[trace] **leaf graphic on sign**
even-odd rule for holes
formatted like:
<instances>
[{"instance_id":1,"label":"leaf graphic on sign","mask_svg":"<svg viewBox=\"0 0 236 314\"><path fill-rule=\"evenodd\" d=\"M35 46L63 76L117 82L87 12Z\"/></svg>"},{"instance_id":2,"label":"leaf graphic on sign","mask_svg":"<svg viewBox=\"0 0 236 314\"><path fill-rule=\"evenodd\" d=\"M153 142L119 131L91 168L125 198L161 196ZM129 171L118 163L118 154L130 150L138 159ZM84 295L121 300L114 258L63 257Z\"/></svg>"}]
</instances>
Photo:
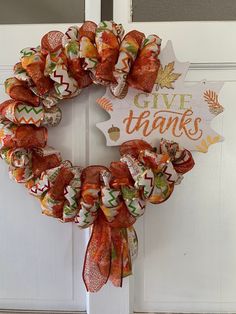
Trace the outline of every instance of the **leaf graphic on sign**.
<instances>
[{"instance_id":1,"label":"leaf graphic on sign","mask_svg":"<svg viewBox=\"0 0 236 314\"><path fill-rule=\"evenodd\" d=\"M209 110L212 114L217 115L223 112L224 108L223 107L219 102L218 98L218 94L214 91L210 90L208 90L204 92L204 99L207 103L208 104Z\"/></svg>"},{"instance_id":2,"label":"leaf graphic on sign","mask_svg":"<svg viewBox=\"0 0 236 314\"><path fill-rule=\"evenodd\" d=\"M174 67L175 63L174 61L166 65L165 66L163 70L162 64L160 67L157 78L156 83L162 88L166 87L167 88L174 88L173 83L182 75L179 73L174 73Z\"/></svg>"},{"instance_id":3,"label":"leaf graphic on sign","mask_svg":"<svg viewBox=\"0 0 236 314\"><path fill-rule=\"evenodd\" d=\"M108 112L110 111L114 111L113 110L112 102L108 99L104 97L100 98L99 97L96 101L101 107L102 108Z\"/></svg>"},{"instance_id":4,"label":"leaf graphic on sign","mask_svg":"<svg viewBox=\"0 0 236 314\"><path fill-rule=\"evenodd\" d=\"M203 139L200 144L201 145L196 146L197 150L201 152L205 153L207 152L210 145L217 143L222 140L220 135L218 135L214 137L213 137L209 135L209 136L206 137L206 139Z\"/></svg>"}]
</instances>

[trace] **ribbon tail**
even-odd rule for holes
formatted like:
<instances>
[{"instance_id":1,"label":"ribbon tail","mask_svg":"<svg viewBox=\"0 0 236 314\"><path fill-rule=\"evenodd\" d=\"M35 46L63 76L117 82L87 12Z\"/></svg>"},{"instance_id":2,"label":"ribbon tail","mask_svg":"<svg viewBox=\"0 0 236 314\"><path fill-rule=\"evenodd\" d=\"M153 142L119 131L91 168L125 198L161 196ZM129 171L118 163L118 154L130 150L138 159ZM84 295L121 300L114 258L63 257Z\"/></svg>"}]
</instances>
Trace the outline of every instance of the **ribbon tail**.
<instances>
[{"instance_id":1,"label":"ribbon tail","mask_svg":"<svg viewBox=\"0 0 236 314\"><path fill-rule=\"evenodd\" d=\"M128 276L131 275L132 275L132 258L131 249L128 232L128 228L124 228L123 231L123 278ZM133 228L134 229L133 227L129 227L129 228Z\"/></svg>"},{"instance_id":2,"label":"ribbon tail","mask_svg":"<svg viewBox=\"0 0 236 314\"><path fill-rule=\"evenodd\" d=\"M118 287L122 287L123 279L125 277L131 274L132 272L132 267L130 255L129 251L129 247L127 233L127 228L112 228L111 234L112 244L112 258L111 269L109 279L113 284L114 286Z\"/></svg>"},{"instance_id":3,"label":"ribbon tail","mask_svg":"<svg viewBox=\"0 0 236 314\"><path fill-rule=\"evenodd\" d=\"M106 283L108 279L110 274L111 264L111 229L106 223L102 215L99 213L98 217L94 223L92 232L87 248L84 263L83 274L83 278L86 288L88 292L96 292L100 290Z\"/></svg>"},{"instance_id":4,"label":"ribbon tail","mask_svg":"<svg viewBox=\"0 0 236 314\"><path fill-rule=\"evenodd\" d=\"M112 250L111 269L109 279L113 284L114 286L118 287L122 287L123 271L123 245L122 234L121 236L122 229L120 228L112 228L111 231L112 246Z\"/></svg>"}]
</instances>

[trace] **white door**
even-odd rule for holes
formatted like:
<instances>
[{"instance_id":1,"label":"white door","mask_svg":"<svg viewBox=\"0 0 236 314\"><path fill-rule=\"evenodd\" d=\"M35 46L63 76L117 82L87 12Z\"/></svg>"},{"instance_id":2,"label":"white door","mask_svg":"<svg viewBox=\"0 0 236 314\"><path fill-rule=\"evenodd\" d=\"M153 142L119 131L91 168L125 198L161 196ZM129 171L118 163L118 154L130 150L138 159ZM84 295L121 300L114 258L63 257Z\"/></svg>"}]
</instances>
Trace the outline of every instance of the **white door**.
<instances>
[{"instance_id":1,"label":"white door","mask_svg":"<svg viewBox=\"0 0 236 314\"><path fill-rule=\"evenodd\" d=\"M236 197L234 185L236 177L236 163L235 159L236 147L235 135L236 131L235 117L236 113L235 99L236 81L236 44L235 40L236 22L131 22L130 1L122 0L114 0L114 20L122 24L126 30L137 29L147 34L156 33L163 39L163 48L168 40L172 40L177 58L181 61L190 61L192 65L187 77L188 81L209 80L224 80L225 84L220 95L220 100L225 108L225 112L212 122L213 128L225 137L225 141L221 144L212 146L207 154L194 153L196 164L195 169L186 175L180 186L176 187L174 195L162 205L148 207L144 216L136 225L138 230L139 244L139 255L135 264L135 269L133 290L134 296L134 310L138 312L225 312L236 311L236 216L235 205Z\"/></svg>"},{"instance_id":2,"label":"white door","mask_svg":"<svg viewBox=\"0 0 236 314\"><path fill-rule=\"evenodd\" d=\"M82 280L83 260L88 236L88 232L82 230L70 223L66 224L42 215L39 203L36 199L29 195L23 185L17 184L9 179L6 164L2 161L0 165L0 236L1 240L0 251L0 309L47 310L86 311L86 297L89 301ZM49 130L49 144L61 151L63 158L71 160L76 165L86 165L86 149L87 145L86 128L87 119L85 114L91 100L88 96L91 91L87 90L79 97L61 104L61 108L63 112L63 119L60 126ZM0 44L1 48L0 57L0 96L1 102L8 98L4 91L3 84L6 78L12 76L13 65L18 62L20 50L25 47L34 47L40 44L41 37L50 30L56 29L65 32L71 24L45 24L37 25L0 25ZM86 18L99 23L100 17L100 1L93 2L86 0Z\"/></svg>"}]
</instances>

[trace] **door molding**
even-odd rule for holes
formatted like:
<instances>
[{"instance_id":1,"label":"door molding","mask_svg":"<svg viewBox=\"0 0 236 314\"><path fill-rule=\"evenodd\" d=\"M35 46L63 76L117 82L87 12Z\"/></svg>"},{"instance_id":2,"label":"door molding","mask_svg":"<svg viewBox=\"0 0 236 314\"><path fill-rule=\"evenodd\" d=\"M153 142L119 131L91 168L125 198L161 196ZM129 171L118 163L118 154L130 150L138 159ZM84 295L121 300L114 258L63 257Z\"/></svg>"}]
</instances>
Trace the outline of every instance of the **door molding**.
<instances>
[{"instance_id":1,"label":"door molding","mask_svg":"<svg viewBox=\"0 0 236 314\"><path fill-rule=\"evenodd\" d=\"M46 311L29 310L14 310L8 309L6 310L2 309L1 311L0 309L0 313L5 314L86 314L86 312L82 311L50 311L44 310Z\"/></svg>"},{"instance_id":2,"label":"door molding","mask_svg":"<svg viewBox=\"0 0 236 314\"><path fill-rule=\"evenodd\" d=\"M236 62L221 62L217 63L211 62L213 63L204 62L206 63L190 63L189 71L190 70L236 70Z\"/></svg>"}]
</instances>

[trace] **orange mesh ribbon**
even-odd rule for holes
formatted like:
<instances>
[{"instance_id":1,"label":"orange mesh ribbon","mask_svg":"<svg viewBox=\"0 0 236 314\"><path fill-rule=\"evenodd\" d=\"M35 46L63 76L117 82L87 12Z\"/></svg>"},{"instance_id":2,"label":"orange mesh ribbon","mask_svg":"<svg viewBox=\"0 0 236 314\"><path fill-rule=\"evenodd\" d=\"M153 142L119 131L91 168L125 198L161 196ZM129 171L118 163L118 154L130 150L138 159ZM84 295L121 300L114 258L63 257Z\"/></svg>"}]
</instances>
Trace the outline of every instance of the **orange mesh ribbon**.
<instances>
[{"instance_id":1,"label":"orange mesh ribbon","mask_svg":"<svg viewBox=\"0 0 236 314\"><path fill-rule=\"evenodd\" d=\"M142 48L137 58L134 63L133 67L129 75L128 80L129 85L137 89L140 89L146 92L151 92L153 88L157 75L160 66L160 62L158 58L159 52L160 54L160 49L161 41L159 37L155 35L150 35L144 40Z\"/></svg>"},{"instance_id":2,"label":"orange mesh ribbon","mask_svg":"<svg viewBox=\"0 0 236 314\"><path fill-rule=\"evenodd\" d=\"M26 83L17 79L13 77L14 78L8 78L5 82L5 89L7 94L13 99L21 101L27 102L34 106L38 106L39 104L39 97L33 94L32 92L28 87Z\"/></svg>"},{"instance_id":3,"label":"orange mesh ribbon","mask_svg":"<svg viewBox=\"0 0 236 314\"><path fill-rule=\"evenodd\" d=\"M120 35L118 29L118 25L113 22L104 21L99 24L96 31L96 35L95 42L96 40L96 45L100 59L100 63L97 65L95 77L100 81L102 81L105 83L115 82L115 79L113 75L113 71L118 57L119 51Z\"/></svg>"},{"instance_id":4,"label":"orange mesh ribbon","mask_svg":"<svg viewBox=\"0 0 236 314\"><path fill-rule=\"evenodd\" d=\"M125 204L122 200L113 202L116 194L114 190L107 187L111 197L110 200L111 205L110 210L112 210L115 206L115 211L113 211L113 220L110 213L106 219L107 210L109 211L108 207L105 212L103 207L97 209L97 217L93 224L93 229L87 249L84 265L83 277L87 290L93 292L97 291L106 283L109 278L115 286L121 286L123 277L131 273L131 262L128 244L127 228L133 225L136 219L130 214ZM84 173L87 173L86 184L93 184L94 187L102 184L100 176L101 172L105 170L107 175L109 175L107 170L97 166L92 167L88 167ZM111 176L114 185L115 176L117 176L118 181L126 174L122 168L118 168L115 173L111 171ZM103 202L107 203L103 197ZM121 202L117 206L117 202Z\"/></svg>"},{"instance_id":5,"label":"orange mesh ribbon","mask_svg":"<svg viewBox=\"0 0 236 314\"><path fill-rule=\"evenodd\" d=\"M115 223L116 227L114 227L108 224L102 212L100 211L98 216L93 225L93 228L89 243L87 248L84 265L83 276L86 287L88 291L93 292L100 290L105 283L109 280L116 286L121 287L123 277L128 275L132 272L126 227L134 223L130 220L129 223L124 220L127 215ZM127 211L126 207L123 202L120 211L120 216Z\"/></svg>"}]
</instances>

